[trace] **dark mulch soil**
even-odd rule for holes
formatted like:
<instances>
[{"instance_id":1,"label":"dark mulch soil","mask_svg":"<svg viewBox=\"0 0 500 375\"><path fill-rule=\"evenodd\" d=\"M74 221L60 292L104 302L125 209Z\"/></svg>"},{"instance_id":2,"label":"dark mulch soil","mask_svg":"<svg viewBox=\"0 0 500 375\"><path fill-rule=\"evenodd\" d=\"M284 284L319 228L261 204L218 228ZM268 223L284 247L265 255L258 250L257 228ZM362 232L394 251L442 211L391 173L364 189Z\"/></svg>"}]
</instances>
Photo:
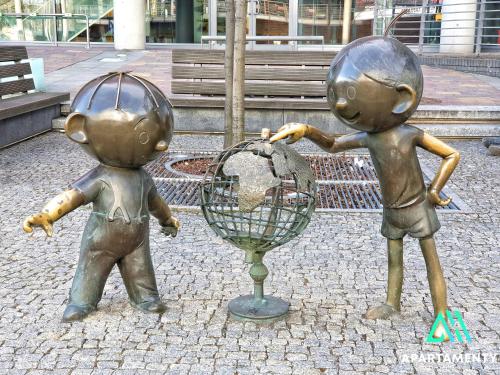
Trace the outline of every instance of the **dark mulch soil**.
<instances>
[{"instance_id":1,"label":"dark mulch soil","mask_svg":"<svg viewBox=\"0 0 500 375\"><path fill-rule=\"evenodd\" d=\"M200 159L191 159L179 162L172 164L172 168L177 171L188 174L195 175L200 175L200 176L204 175L209 166L212 162L212 159L208 158L202 158Z\"/></svg>"},{"instance_id":2,"label":"dark mulch soil","mask_svg":"<svg viewBox=\"0 0 500 375\"><path fill-rule=\"evenodd\" d=\"M328 155L326 156L307 156L306 158L309 162L315 176L316 180L336 180L340 179L344 180L355 179L353 180L375 179L372 170L370 158L363 156L358 157L358 165L355 164L355 159L341 155L332 156ZM212 158L194 158L192 159L180 161L172 164L172 169L181 173L200 176L203 176L212 162Z\"/></svg>"}]
</instances>

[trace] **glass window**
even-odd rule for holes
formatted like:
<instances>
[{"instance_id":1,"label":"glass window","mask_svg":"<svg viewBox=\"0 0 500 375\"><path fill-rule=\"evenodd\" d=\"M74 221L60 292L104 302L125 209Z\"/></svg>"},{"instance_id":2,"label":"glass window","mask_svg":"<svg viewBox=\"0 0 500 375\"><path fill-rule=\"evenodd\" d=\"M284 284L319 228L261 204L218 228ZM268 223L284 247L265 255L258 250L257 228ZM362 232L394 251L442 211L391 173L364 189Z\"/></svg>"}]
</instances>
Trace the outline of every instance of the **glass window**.
<instances>
[{"instance_id":1,"label":"glass window","mask_svg":"<svg viewBox=\"0 0 500 375\"><path fill-rule=\"evenodd\" d=\"M342 40L343 10L344 4L344 0L299 0L298 5L298 35L303 36L324 36L324 44L341 44ZM350 41L365 36L372 35L373 13L373 8L374 0L352 0L352 5L350 31Z\"/></svg>"},{"instance_id":2,"label":"glass window","mask_svg":"<svg viewBox=\"0 0 500 375\"><path fill-rule=\"evenodd\" d=\"M62 13L85 14L89 16L90 26L89 30L90 42L113 42L113 0L22 0L18 2L13 0L0 4L0 13L37 13L38 15L24 16L20 18L9 16L1 16L0 21L0 38L4 40L49 41L55 41L57 35L57 41L70 42L77 41L86 42L86 22L84 17L74 17L66 18L58 17L54 24L54 17L40 16L45 13Z\"/></svg>"},{"instance_id":3,"label":"glass window","mask_svg":"<svg viewBox=\"0 0 500 375\"><path fill-rule=\"evenodd\" d=\"M171 43L175 42L175 27L176 13L175 0L164 0L160 1L154 0L150 0L147 5L146 14L146 42L153 43Z\"/></svg>"},{"instance_id":4,"label":"glass window","mask_svg":"<svg viewBox=\"0 0 500 375\"><path fill-rule=\"evenodd\" d=\"M339 44L342 36L342 4L341 0L299 0L298 7L298 36L324 36L324 44Z\"/></svg>"},{"instance_id":5,"label":"glass window","mask_svg":"<svg viewBox=\"0 0 500 375\"><path fill-rule=\"evenodd\" d=\"M202 35L208 35L208 0L148 0L146 15L146 41L150 43L200 43ZM182 29L179 28L182 24Z\"/></svg>"},{"instance_id":6,"label":"glass window","mask_svg":"<svg viewBox=\"0 0 500 375\"><path fill-rule=\"evenodd\" d=\"M374 0L352 0L353 8L351 28L350 37L350 41L363 37L372 35L373 29L374 7Z\"/></svg>"},{"instance_id":7,"label":"glass window","mask_svg":"<svg viewBox=\"0 0 500 375\"><path fill-rule=\"evenodd\" d=\"M289 28L289 0L279 0L275 1L261 0L256 3L255 20L255 34L258 36L287 36ZM268 41L260 43L268 44L272 44L274 41ZM278 41L274 44L285 44L288 42L280 42Z\"/></svg>"}]
</instances>

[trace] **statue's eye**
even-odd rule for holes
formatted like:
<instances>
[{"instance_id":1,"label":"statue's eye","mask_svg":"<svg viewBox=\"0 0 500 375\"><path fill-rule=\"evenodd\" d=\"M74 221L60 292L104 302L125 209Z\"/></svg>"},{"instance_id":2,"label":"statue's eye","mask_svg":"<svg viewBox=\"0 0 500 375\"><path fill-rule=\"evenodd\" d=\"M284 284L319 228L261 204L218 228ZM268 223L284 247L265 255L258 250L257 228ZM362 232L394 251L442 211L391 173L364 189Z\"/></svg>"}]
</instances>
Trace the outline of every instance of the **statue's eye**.
<instances>
[{"instance_id":1,"label":"statue's eye","mask_svg":"<svg viewBox=\"0 0 500 375\"><path fill-rule=\"evenodd\" d=\"M145 145L146 144L149 142L150 138L149 139L149 134L146 132L144 131L139 134L139 138L138 138L140 143Z\"/></svg>"},{"instance_id":2,"label":"statue's eye","mask_svg":"<svg viewBox=\"0 0 500 375\"><path fill-rule=\"evenodd\" d=\"M353 86L349 86L347 89L347 97L352 100L355 99L356 95L356 88Z\"/></svg>"}]
</instances>

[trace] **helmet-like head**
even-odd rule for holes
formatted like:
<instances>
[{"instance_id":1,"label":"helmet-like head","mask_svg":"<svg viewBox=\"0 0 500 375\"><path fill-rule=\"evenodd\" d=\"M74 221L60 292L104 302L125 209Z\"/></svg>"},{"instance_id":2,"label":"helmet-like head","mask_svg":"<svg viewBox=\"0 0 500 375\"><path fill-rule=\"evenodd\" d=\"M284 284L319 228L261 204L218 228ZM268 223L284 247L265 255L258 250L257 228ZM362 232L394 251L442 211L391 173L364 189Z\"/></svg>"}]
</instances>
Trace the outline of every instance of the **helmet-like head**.
<instances>
[{"instance_id":1,"label":"helmet-like head","mask_svg":"<svg viewBox=\"0 0 500 375\"><path fill-rule=\"evenodd\" d=\"M65 125L66 134L72 140L82 145L85 151L104 164L117 167L132 168L140 167L155 159L161 151L166 151L172 137L174 123L171 105L168 100L158 88L150 82L137 76L127 73L110 73L88 82L78 93L71 104L71 113L67 118Z\"/></svg>"},{"instance_id":2,"label":"helmet-like head","mask_svg":"<svg viewBox=\"0 0 500 375\"><path fill-rule=\"evenodd\" d=\"M327 96L330 107L337 117L348 126L355 129L370 132L379 132L404 123L412 114L420 102L423 86L423 76L417 56L407 47L395 39L388 37L365 37L354 41L342 49L332 62L327 79Z\"/></svg>"}]
</instances>

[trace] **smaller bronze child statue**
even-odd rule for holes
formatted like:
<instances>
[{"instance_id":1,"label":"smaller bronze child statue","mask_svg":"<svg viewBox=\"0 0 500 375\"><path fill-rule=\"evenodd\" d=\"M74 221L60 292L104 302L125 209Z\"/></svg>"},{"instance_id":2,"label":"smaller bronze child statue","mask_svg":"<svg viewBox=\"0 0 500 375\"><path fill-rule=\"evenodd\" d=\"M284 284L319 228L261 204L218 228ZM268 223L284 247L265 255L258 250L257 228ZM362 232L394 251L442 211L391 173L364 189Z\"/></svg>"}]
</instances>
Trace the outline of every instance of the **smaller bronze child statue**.
<instances>
[{"instance_id":1,"label":"smaller bronze child statue","mask_svg":"<svg viewBox=\"0 0 500 375\"><path fill-rule=\"evenodd\" d=\"M111 73L88 82L76 96L65 124L66 135L72 140L80 144L84 150L99 161L99 165L70 185L70 189L53 198L40 212L27 218L24 223L24 230L29 233L33 226L41 226L48 236L52 236L52 224L66 214L81 206L93 202L93 209L82 236L80 255L67 306L63 315L63 321L81 320L95 310L102 295L105 283L113 267L117 264L126 287L132 306L146 312L161 313L166 309L159 297L149 247L149 212L157 218L165 234L175 236L180 223L173 217L167 204L157 192L152 179L142 167L167 149L173 134L173 117L170 103L158 88L146 80L128 73Z\"/></svg>"},{"instance_id":2,"label":"smaller bronze child statue","mask_svg":"<svg viewBox=\"0 0 500 375\"><path fill-rule=\"evenodd\" d=\"M293 123L284 125L275 136L271 138L271 142L290 137L287 143L292 143L305 136L325 150L332 153L358 148L368 148L378 176L383 200L383 212L382 235L387 238L389 268L387 298L385 304L368 309L366 316L370 319L385 319L399 311L403 279L403 237L407 234L418 239L425 261L435 314L441 313L446 317L447 301L446 286L436 249L433 235L440 227L434 205L447 206L451 199L441 200L440 193L459 161L459 153L451 147L419 129L404 123L418 107L422 94L423 78L418 59L413 52L397 40L387 37L367 37L356 40L344 48L333 61L327 79L327 99L334 114L346 125L359 131L336 139L309 125ZM440 168L430 185L426 188L417 155L417 146L443 158ZM443 326L434 331L439 338L444 333Z\"/></svg>"}]
</instances>

